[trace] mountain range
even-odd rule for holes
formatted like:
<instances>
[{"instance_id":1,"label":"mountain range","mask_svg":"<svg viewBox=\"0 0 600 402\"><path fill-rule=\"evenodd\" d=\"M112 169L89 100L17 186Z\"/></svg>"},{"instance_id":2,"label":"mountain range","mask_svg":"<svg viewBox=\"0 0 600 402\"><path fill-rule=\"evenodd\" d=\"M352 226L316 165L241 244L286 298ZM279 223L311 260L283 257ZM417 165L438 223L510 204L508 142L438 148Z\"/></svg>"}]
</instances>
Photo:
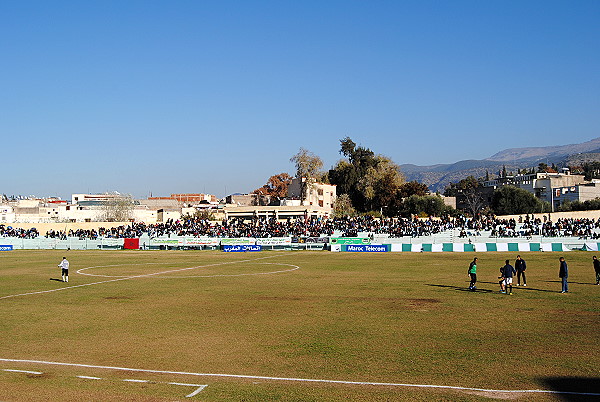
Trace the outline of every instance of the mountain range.
<instances>
[{"instance_id":1,"label":"mountain range","mask_svg":"<svg viewBox=\"0 0 600 402\"><path fill-rule=\"evenodd\" d=\"M600 137L577 144L553 146L513 148L503 150L487 158L479 160L464 160L449 164L440 164L425 166L410 164L399 165L408 182L415 180L427 185L432 192L443 192L449 183L457 182L471 175L477 178L485 176L487 171L492 178L505 167L509 171L526 168L536 167L540 163L555 164L559 166L563 166L592 161L600 161Z\"/></svg>"}]
</instances>

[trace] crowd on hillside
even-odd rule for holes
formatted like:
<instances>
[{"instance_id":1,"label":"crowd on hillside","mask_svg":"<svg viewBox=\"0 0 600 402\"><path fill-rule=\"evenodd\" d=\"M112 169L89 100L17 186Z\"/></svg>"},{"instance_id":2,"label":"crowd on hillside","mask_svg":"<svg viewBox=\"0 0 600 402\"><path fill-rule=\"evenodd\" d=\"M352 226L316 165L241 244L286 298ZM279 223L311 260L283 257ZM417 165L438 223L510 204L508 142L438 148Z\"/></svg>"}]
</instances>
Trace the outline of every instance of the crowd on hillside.
<instances>
[{"instance_id":1,"label":"crowd on hillside","mask_svg":"<svg viewBox=\"0 0 600 402\"><path fill-rule=\"evenodd\" d=\"M247 237L258 238L281 237L316 237L337 235L347 237L369 234L387 235L391 237L416 237L427 236L452 230L458 230L460 237L476 237L484 232L492 237L523 237L528 238L541 235L547 237L573 236L585 239L599 239L600 219L559 219L553 222L549 219L532 218L501 220L491 216L482 216L475 219L466 217L433 219L405 218L387 218L381 219L368 216L355 217L302 219L279 221L272 219L257 218L250 220L234 218L217 223L199 219L168 220L167 222L147 225L143 223L132 223L128 225L111 228L85 229L63 231L49 230L44 237L63 239L74 237L81 239L114 238L137 238L147 233L151 238L169 236L180 236L234 238ZM41 235L36 229L20 229L0 224L0 237L35 238Z\"/></svg>"}]
</instances>

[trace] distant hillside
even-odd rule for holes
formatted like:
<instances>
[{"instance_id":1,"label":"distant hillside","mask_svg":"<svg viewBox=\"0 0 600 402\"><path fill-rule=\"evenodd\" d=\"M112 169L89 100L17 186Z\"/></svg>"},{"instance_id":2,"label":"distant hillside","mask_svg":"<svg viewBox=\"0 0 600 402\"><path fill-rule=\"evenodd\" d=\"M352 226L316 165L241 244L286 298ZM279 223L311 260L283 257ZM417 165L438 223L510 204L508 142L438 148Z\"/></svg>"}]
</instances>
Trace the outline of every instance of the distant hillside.
<instances>
[{"instance_id":1,"label":"distant hillside","mask_svg":"<svg viewBox=\"0 0 600 402\"><path fill-rule=\"evenodd\" d=\"M401 165L401 169L403 173L409 181L416 180L428 186L431 191L436 192L436 191L443 192L448 184L457 182L471 175L477 178L485 176L487 171L493 178L504 166L509 171L514 171L518 168L525 168L531 166L528 164L521 165L507 164L494 162L479 165L473 164L473 167L453 170L457 164L438 166L436 169L429 170L424 167L412 165ZM468 161L471 162L485 162L483 161Z\"/></svg>"},{"instance_id":2,"label":"distant hillside","mask_svg":"<svg viewBox=\"0 0 600 402\"><path fill-rule=\"evenodd\" d=\"M515 171L519 169L535 167L541 162L550 164L554 163L558 166L575 165L581 165L586 162L600 161L600 137L583 143L558 146L515 148L503 150L483 160L465 160L450 164L440 164L425 166L406 164L400 166L403 173L409 181L415 180L427 185L431 191L443 192L449 183L456 182L471 175L477 178L485 176L486 170L493 178L504 166L509 171Z\"/></svg>"},{"instance_id":3,"label":"distant hillside","mask_svg":"<svg viewBox=\"0 0 600 402\"><path fill-rule=\"evenodd\" d=\"M600 137L583 143L558 146L535 147L517 148L506 149L497 153L486 159L492 161L507 162L515 160L518 161L535 161L548 158L553 159L575 154L593 152L600 148Z\"/></svg>"}]
</instances>

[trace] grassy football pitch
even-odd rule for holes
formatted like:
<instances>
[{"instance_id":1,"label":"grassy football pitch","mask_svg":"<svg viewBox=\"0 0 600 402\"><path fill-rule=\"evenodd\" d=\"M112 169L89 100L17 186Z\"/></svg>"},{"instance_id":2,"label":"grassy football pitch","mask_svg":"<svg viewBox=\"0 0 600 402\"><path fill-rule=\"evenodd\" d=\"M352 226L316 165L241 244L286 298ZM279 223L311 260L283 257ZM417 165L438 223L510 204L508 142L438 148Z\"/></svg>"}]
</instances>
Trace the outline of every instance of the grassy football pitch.
<instances>
[{"instance_id":1,"label":"grassy football pitch","mask_svg":"<svg viewBox=\"0 0 600 402\"><path fill-rule=\"evenodd\" d=\"M478 292L468 292L467 267L474 253L371 253L287 252L235 253L179 251L44 251L9 251L0 254L0 400L123 401L223 400L372 401L407 400L569 400L600 397L562 392L600 394L600 286L595 286L591 252L564 252L570 271L570 294L560 294L558 253L523 253L527 263L527 288L514 286L513 295L499 294L499 268L507 257L514 263L515 253L478 253ZM71 263L69 283L61 283L58 264L64 254Z\"/></svg>"}]
</instances>

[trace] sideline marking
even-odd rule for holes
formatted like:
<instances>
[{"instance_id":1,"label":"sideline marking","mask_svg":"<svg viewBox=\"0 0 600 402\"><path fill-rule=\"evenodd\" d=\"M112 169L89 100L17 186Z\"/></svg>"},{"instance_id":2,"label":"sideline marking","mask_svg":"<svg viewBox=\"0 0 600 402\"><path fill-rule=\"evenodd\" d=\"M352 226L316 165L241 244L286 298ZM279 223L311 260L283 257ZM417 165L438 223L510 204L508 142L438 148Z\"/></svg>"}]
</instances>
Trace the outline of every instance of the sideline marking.
<instances>
[{"instance_id":1,"label":"sideline marking","mask_svg":"<svg viewBox=\"0 0 600 402\"><path fill-rule=\"evenodd\" d=\"M3 369L3 371L11 372L24 373L39 375L42 375L43 373L44 372L39 372L23 370L11 369Z\"/></svg>"},{"instance_id":2,"label":"sideline marking","mask_svg":"<svg viewBox=\"0 0 600 402\"><path fill-rule=\"evenodd\" d=\"M538 389L530 390L504 390L454 386L425 384L392 383L382 382L353 381L318 379L294 378L279 377L211 373L201 373L170 371L162 370L139 369L109 366L57 362L41 361L37 360L15 359L0 358L0 361L9 362L41 364L102 369L135 372L142 372L159 374L182 375L201 377L211 377L232 378L255 379L278 381L286 381L316 383L326 383L333 384L402 387L425 388L444 389L500 393L520 393L559 394L594 396L600 396L600 393L560 391Z\"/></svg>"},{"instance_id":3,"label":"sideline marking","mask_svg":"<svg viewBox=\"0 0 600 402\"><path fill-rule=\"evenodd\" d=\"M0 300L4 299L31 295L48 293L72 289L82 287L114 282L132 279L150 277L170 273L178 272L195 269L216 266L240 263L251 262L268 258L278 257L280 255L274 255L272 256L262 257L254 259L235 261L230 261L199 266L190 267L146 274L123 277L102 281L77 285L54 289L10 295L0 297Z\"/></svg>"},{"instance_id":4,"label":"sideline marking","mask_svg":"<svg viewBox=\"0 0 600 402\"><path fill-rule=\"evenodd\" d=\"M148 380L132 379L123 379L122 381L126 382L143 383L147 383L150 381Z\"/></svg>"},{"instance_id":5,"label":"sideline marking","mask_svg":"<svg viewBox=\"0 0 600 402\"><path fill-rule=\"evenodd\" d=\"M79 378L84 379L101 380L103 378L90 376L79 375L75 377Z\"/></svg>"}]
</instances>

